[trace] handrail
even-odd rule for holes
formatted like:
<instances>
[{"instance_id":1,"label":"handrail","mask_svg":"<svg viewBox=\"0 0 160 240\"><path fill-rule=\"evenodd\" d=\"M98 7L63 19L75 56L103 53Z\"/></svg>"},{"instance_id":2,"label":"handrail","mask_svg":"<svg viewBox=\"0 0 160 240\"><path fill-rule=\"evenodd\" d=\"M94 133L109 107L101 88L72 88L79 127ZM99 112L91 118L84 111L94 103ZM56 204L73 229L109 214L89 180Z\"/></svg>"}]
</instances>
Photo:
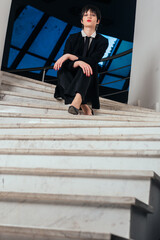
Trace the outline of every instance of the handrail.
<instances>
[{"instance_id":1,"label":"handrail","mask_svg":"<svg viewBox=\"0 0 160 240\"><path fill-rule=\"evenodd\" d=\"M132 65L128 65L121 67L107 71L99 72L99 74L104 74L113 72L127 67L130 67Z\"/></svg>"},{"instance_id":2,"label":"handrail","mask_svg":"<svg viewBox=\"0 0 160 240\"><path fill-rule=\"evenodd\" d=\"M18 72L33 71L43 70L44 71L51 69L53 69L53 66L47 66L45 67L30 68L20 69L9 69L5 70L8 72L12 72L14 73ZM130 50L125 51L122 53L109 57L101 59L100 62L102 62L118 58L126 55L132 52L132 49L128 49Z\"/></svg>"},{"instance_id":3,"label":"handrail","mask_svg":"<svg viewBox=\"0 0 160 240\"><path fill-rule=\"evenodd\" d=\"M129 77L125 77L125 78L117 80L111 82L100 84L98 85L103 86L117 82L127 80L131 78Z\"/></svg>"},{"instance_id":4,"label":"handrail","mask_svg":"<svg viewBox=\"0 0 160 240\"><path fill-rule=\"evenodd\" d=\"M128 92L128 90L121 90L123 91L119 91L114 93L102 95L99 97L108 97L119 94L126 92Z\"/></svg>"},{"instance_id":5,"label":"handrail","mask_svg":"<svg viewBox=\"0 0 160 240\"><path fill-rule=\"evenodd\" d=\"M134 49L130 49L128 50L123 52L119 54L114 55L106 58L101 59L100 63L101 62L102 62L114 59L124 56L130 53L132 53L132 50Z\"/></svg>"}]
</instances>

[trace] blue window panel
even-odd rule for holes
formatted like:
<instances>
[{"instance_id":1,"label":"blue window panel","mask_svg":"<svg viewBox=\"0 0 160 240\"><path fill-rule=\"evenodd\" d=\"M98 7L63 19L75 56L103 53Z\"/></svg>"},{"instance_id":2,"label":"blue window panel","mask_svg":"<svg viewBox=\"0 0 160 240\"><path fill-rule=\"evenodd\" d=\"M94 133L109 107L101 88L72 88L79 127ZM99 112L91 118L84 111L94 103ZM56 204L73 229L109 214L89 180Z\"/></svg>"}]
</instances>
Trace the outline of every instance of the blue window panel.
<instances>
[{"instance_id":1,"label":"blue window panel","mask_svg":"<svg viewBox=\"0 0 160 240\"><path fill-rule=\"evenodd\" d=\"M109 84L103 85L101 86L105 87L114 88L115 89L122 90L123 86L125 82L125 80L123 80L121 81ZM113 81L119 80L122 78L117 78L112 76L106 75L103 80L102 84L109 83Z\"/></svg>"},{"instance_id":2,"label":"blue window panel","mask_svg":"<svg viewBox=\"0 0 160 240\"><path fill-rule=\"evenodd\" d=\"M133 43L131 42L125 41L123 40L120 45L116 54L118 54L128 50L132 48L133 48Z\"/></svg>"},{"instance_id":3,"label":"blue window panel","mask_svg":"<svg viewBox=\"0 0 160 240\"><path fill-rule=\"evenodd\" d=\"M128 77L129 73L130 75L131 67L129 67L131 66L127 67L111 72L111 73L124 77Z\"/></svg>"},{"instance_id":4,"label":"blue window panel","mask_svg":"<svg viewBox=\"0 0 160 240\"><path fill-rule=\"evenodd\" d=\"M55 69L50 69L52 70L47 71L46 75L48 76L52 76L57 78L57 71L53 70Z\"/></svg>"},{"instance_id":5,"label":"blue window panel","mask_svg":"<svg viewBox=\"0 0 160 240\"><path fill-rule=\"evenodd\" d=\"M62 46L57 54L56 58L55 56L55 61L59 59L63 54L64 49L66 41L70 35L81 31L81 28L76 27L72 27L72 28L64 42Z\"/></svg>"},{"instance_id":6,"label":"blue window panel","mask_svg":"<svg viewBox=\"0 0 160 240\"><path fill-rule=\"evenodd\" d=\"M28 54L26 54L23 58L19 65L18 65L17 69L30 68L42 67L44 66L46 61L43 60L36 57L32 56ZM36 73L40 73L42 71L33 71Z\"/></svg>"},{"instance_id":7,"label":"blue window panel","mask_svg":"<svg viewBox=\"0 0 160 240\"><path fill-rule=\"evenodd\" d=\"M127 55L113 60L108 70L108 71L119 68L124 66L131 65L132 58L132 54L131 53ZM113 72L114 74L118 74L125 77L129 75L128 74L130 73L130 67L126 67L128 68L121 69Z\"/></svg>"},{"instance_id":8,"label":"blue window panel","mask_svg":"<svg viewBox=\"0 0 160 240\"><path fill-rule=\"evenodd\" d=\"M37 54L46 58L50 57L49 56L56 44L64 30L67 24L67 23L64 22L56 18L52 17L50 17L42 29L33 43L30 48L29 51L33 53Z\"/></svg>"},{"instance_id":9,"label":"blue window panel","mask_svg":"<svg viewBox=\"0 0 160 240\"><path fill-rule=\"evenodd\" d=\"M19 48L22 48L26 41L27 40L34 29L36 25L37 25L41 18L44 13L30 6L26 6L25 8L16 20L14 24L12 36L11 44Z\"/></svg>"},{"instance_id":10,"label":"blue window panel","mask_svg":"<svg viewBox=\"0 0 160 240\"><path fill-rule=\"evenodd\" d=\"M7 67L10 68L13 62L19 53L19 51L15 49L11 48L10 49L8 61L8 63Z\"/></svg>"},{"instance_id":11,"label":"blue window panel","mask_svg":"<svg viewBox=\"0 0 160 240\"><path fill-rule=\"evenodd\" d=\"M131 53L129 54L128 54L124 56L113 60L108 70L112 70L118 68L128 65L131 65L132 59L132 53ZM122 42L119 47L116 53L117 54L121 53L130 49L133 47L133 43L131 42L126 41L122 41ZM126 68L112 72L115 74L117 74L125 77L129 75L130 71L130 67L128 67Z\"/></svg>"}]
</instances>

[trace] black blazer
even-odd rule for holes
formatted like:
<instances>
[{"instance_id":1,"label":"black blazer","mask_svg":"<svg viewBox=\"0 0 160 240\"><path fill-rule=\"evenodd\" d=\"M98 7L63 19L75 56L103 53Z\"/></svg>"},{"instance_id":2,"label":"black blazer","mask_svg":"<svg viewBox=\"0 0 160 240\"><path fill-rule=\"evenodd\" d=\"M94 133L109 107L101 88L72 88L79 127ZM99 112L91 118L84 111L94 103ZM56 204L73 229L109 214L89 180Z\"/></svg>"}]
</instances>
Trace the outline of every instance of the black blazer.
<instances>
[{"instance_id":1,"label":"black blazer","mask_svg":"<svg viewBox=\"0 0 160 240\"><path fill-rule=\"evenodd\" d=\"M89 50L86 57L82 57L83 50L84 46L84 39L82 36L81 32L78 33L70 35L66 42L64 52L64 54L69 53L77 56L79 61L80 60L81 60L87 63L91 66L93 71L92 80L92 88L90 89L91 93L90 94L92 97L92 107L95 108L99 109L100 108L99 99L98 77L98 63L102 58L108 46L108 39L99 34L97 34L95 38L93 38L89 48ZM74 70L73 67L74 61L68 60L63 64L71 71Z\"/></svg>"}]
</instances>

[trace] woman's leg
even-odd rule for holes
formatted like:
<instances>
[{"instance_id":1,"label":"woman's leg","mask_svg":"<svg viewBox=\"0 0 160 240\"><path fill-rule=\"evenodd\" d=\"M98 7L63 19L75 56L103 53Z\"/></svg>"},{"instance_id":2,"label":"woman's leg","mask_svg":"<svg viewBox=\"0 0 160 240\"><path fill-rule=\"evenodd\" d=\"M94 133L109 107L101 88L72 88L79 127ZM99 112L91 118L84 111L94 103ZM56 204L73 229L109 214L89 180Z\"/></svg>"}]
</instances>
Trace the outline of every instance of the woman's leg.
<instances>
[{"instance_id":1,"label":"woman's leg","mask_svg":"<svg viewBox=\"0 0 160 240\"><path fill-rule=\"evenodd\" d=\"M76 94L71 104L71 106L73 106L78 109L80 109L80 108L82 101L82 97L80 93L76 93Z\"/></svg>"},{"instance_id":2,"label":"woman's leg","mask_svg":"<svg viewBox=\"0 0 160 240\"><path fill-rule=\"evenodd\" d=\"M81 107L82 110L85 115L94 115L92 113L92 109L86 104L82 104Z\"/></svg>"}]
</instances>

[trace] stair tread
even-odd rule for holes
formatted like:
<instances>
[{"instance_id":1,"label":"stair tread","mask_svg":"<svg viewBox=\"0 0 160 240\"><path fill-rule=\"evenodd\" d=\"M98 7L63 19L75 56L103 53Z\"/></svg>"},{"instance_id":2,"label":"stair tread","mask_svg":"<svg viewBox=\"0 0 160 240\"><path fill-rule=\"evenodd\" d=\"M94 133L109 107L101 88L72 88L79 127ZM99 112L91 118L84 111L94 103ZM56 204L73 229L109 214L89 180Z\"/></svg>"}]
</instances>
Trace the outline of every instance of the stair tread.
<instances>
[{"instance_id":1,"label":"stair tread","mask_svg":"<svg viewBox=\"0 0 160 240\"><path fill-rule=\"evenodd\" d=\"M3 154L14 155L12 154L19 155L23 155L21 154L28 155L35 155L62 156L88 156L97 157L95 156L102 157L102 156L106 157L110 156L111 157L135 157L140 158L145 157L160 158L160 150L148 150L144 149L140 150L84 150L64 150L58 151L60 150L46 149L31 149L7 148L1 148L0 151L1 156Z\"/></svg>"},{"instance_id":2,"label":"stair tread","mask_svg":"<svg viewBox=\"0 0 160 240\"><path fill-rule=\"evenodd\" d=\"M15 86L16 87L28 89L33 90L39 92L44 92L48 93L53 94L54 90L55 89L46 89L44 85L44 88L36 86L38 87L35 87L34 85L34 87L30 85L25 84L25 85L21 83L14 83L13 81L13 83L6 80L7 81L3 81L3 79L1 85L2 85L2 89L3 89L3 85Z\"/></svg>"},{"instance_id":3,"label":"stair tread","mask_svg":"<svg viewBox=\"0 0 160 240\"><path fill-rule=\"evenodd\" d=\"M117 207L124 208L133 206L137 207L146 212L150 213L154 212L152 206L148 205L133 197L122 197L102 196L91 196L81 195L61 194L53 194L35 193L31 193L5 192L0 192L0 201L15 202L22 202L22 201L26 203L38 203L51 204L55 203L58 204L75 205L93 207L91 206L100 207Z\"/></svg>"},{"instance_id":4,"label":"stair tread","mask_svg":"<svg viewBox=\"0 0 160 240\"><path fill-rule=\"evenodd\" d=\"M121 110L125 111L126 110L130 112L137 112L143 113L141 112L148 113L152 113L152 115L158 115L160 114L151 109L142 108L135 106L124 104L118 102L112 101L108 99L104 99L100 98L101 105L101 109L108 109L117 110ZM30 95L18 92L8 91L0 90L0 94L8 95L12 96L23 97L32 99L36 99L43 100L51 102L57 102L57 100L53 97L46 97L42 96Z\"/></svg>"},{"instance_id":5,"label":"stair tread","mask_svg":"<svg viewBox=\"0 0 160 240\"><path fill-rule=\"evenodd\" d=\"M136 170L106 170L86 169L62 169L42 168L30 168L10 167L0 167L0 174L24 175L41 176L48 176L53 177L51 176L76 177L97 178L104 178L125 179L138 179L142 180L147 179L153 179L160 183L160 176L157 175L154 171Z\"/></svg>"},{"instance_id":6,"label":"stair tread","mask_svg":"<svg viewBox=\"0 0 160 240\"><path fill-rule=\"evenodd\" d=\"M111 121L113 122L107 122L103 124L96 123L90 122L84 124L76 123L76 121L73 125L73 123L63 123L59 124L51 123L22 123L4 124L0 124L0 129L9 128L7 129L26 128L106 128L110 127L112 128L125 127L123 128L135 127L139 128L140 127L156 127L154 128L160 127L160 123L158 122L120 122L115 122Z\"/></svg>"},{"instance_id":7,"label":"stair tread","mask_svg":"<svg viewBox=\"0 0 160 240\"><path fill-rule=\"evenodd\" d=\"M160 134L147 134L141 135L143 134L137 135L129 135L105 135L8 135L4 134L6 135L0 135L0 140L41 140L48 140L55 141L53 140L72 141L99 141L110 141L108 140L117 141L160 141Z\"/></svg>"},{"instance_id":8,"label":"stair tread","mask_svg":"<svg viewBox=\"0 0 160 240\"><path fill-rule=\"evenodd\" d=\"M24 234L29 237L32 236L37 236L37 238L40 237L47 237L48 240L50 236L52 240L53 239L60 239L64 240L68 239L81 240L91 240L89 239L96 240L112 240L112 237L117 237L117 240L130 240L132 239L121 238L123 237L118 237L112 234L93 232L74 231L74 230L51 229L34 227L24 227L4 225L0 225L0 232L4 233L17 234Z\"/></svg>"},{"instance_id":9,"label":"stair tread","mask_svg":"<svg viewBox=\"0 0 160 240\"><path fill-rule=\"evenodd\" d=\"M7 117L12 118L26 118L39 119L37 118L44 119L56 119L75 120L92 120L105 121L109 120L116 121L127 121L132 122L130 121L141 122L146 122L151 121L158 122L159 120L159 118L151 117L144 118L144 117L133 116L129 117L123 116L122 115L118 116L113 114L105 115L107 116L101 115L90 116L84 115L77 115L79 116L73 115L63 115L43 114L25 113L7 112L0 112L0 117L7 118Z\"/></svg>"},{"instance_id":10,"label":"stair tread","mask_svg":"<svg viewBox=\"0 0 160 240\"><path fill-rule=\"evenodd\" d=\"M36 80L22 76L11 73L6 72L2 72L2 80L4 76L8 77L15 78L19 80L19 81L24 80L26 80L28 82L35 83L39 85L46 86L48 86L52 88L55 88L55 86L51 84L44 82Z\"/></svg>"},{"instance_id":11,"label":"stair tread","mask_svg":"<svg viewBox=\"0 0 160 240\"><path fill-rule=\"evenodd\" d=\"M38 104L24 103L16 102L0 101L0 105L9 106L23 107L38 108L48 109L61 110L65 110L65 112L68 108L68 106L67 105L57 106L52 106L50 105L46 106L46 104ZM133 116L144 117L151 116L152 118L152 113L143 113L131 112L115 110L103 109L97 109L99 110L95 110L94 109L95 113L108 114L127 116ZM158 120L160 117L160 116L158 113L156 116Z\"/></svg>"}]
</instances>

